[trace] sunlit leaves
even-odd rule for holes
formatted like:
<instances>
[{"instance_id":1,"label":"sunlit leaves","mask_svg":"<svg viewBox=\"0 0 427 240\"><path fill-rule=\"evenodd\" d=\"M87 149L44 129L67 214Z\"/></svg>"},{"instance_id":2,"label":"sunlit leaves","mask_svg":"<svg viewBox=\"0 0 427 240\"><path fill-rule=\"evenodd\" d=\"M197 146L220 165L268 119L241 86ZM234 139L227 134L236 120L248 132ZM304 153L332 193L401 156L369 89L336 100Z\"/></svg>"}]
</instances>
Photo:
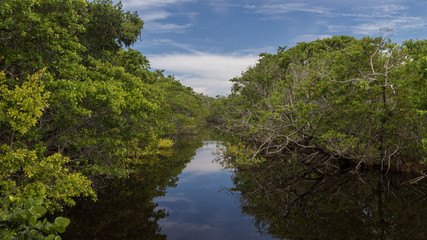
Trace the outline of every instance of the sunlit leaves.
<instances>
[{"instance_id":1,"label":"sunlit leaves","mask_svg":"<svg viewBox=\"0 0 427 240\"><path fill-rule=\"evenodd\" d=\"M13 87L9 87L4 73L0 71L0 122L7 122L13 131L17 131L24 135L27 131L37 123L37 119L42 115L43 111L48 105L47 101L50 93L45 91L43 83L40 79L44 76L44 71L39 71L26 79L22 84L16 85Z\"/></svg>"},{"instance_id":2,"label":"sunlit leaves","mask_svg":"<svg viewBox=\"0 0 427 240\"><path fill-rule=\"evenodd\" d=\"M151 165L172 153L173 135L191 132L197 124L202 122L206 109L202 107L202 98L172 78L164 76L161 71L151 71L146 57L136 50L124 50L122 46L128 47L140 38L143 22L136 13L123 12L121 2L115 5L109 0L88 2L84 0L18 0L4 0L0 8L0 184L0 196L10 195L24 199L37 198L51 212L65 205L74 205L73 198L81 196L95 197L90 181L82 174L125 177L138 167ZM63 232L68 222L62 218L51 224L45 224L47 229L57 224L56 232ZM36 222L33 217L29 223L32 227Z\"/></svg>"},{"instance_id":3,"label":"sunlit leaves","mask_svg":"<svg viewBox=\"0 0 427 240\"><path fill-rule=\"evenodd\" d=\"M80 174L70 172L64 165L68 163L69 159L58 154L56 154L46 157L38 157L35 151L24 149L15 149L6 145L2 145L0 153L0 179L1 193L4 195L10 195L17 196L24 199L29 198L35 198L42 199L47 207L52 208L60 208L59 202L63 202L68 205L74 205L73 197L82 196L90 196L94 197L95 195L91 187L90 181Z\"/></svg>"}]
</instances>

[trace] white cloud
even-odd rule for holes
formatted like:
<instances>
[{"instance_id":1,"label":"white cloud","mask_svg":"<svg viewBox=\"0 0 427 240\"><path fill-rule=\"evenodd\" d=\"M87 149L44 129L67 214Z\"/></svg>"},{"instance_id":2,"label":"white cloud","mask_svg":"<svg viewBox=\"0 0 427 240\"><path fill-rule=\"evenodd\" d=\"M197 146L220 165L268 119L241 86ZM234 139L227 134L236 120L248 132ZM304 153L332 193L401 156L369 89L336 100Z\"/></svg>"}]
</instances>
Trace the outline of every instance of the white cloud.
<instances>
[{"instance_id":1,"label":"white cloud","mask_svg":"<svg viewBox=\"0 0 427 240\"><path fill-rule=\"evenodd\" d=\"M328 8L310 5L308 5L304 3L284 3L282 4L266 4L258 6L252 5L245 5L244 7L249 10L253 10L255 14L256 13L271 15L275 15L288 13L293 12L304 12L313 13L324 14L328 14L331 12Z\"/></svg>"},{"instance_id":2,"label":"white cloud","mask_svg":"<svg viewBox=\"0 0 427 240\"><path fill-rule=\"evenodd\" d=\"M149 31L155 33L185 33L194 24L188 23L182 23L178 25L176 21L172 22L169 22L168 19L173 16L175 17L179 15L185 16L193 22L198 13L177 13L172 10L176 6L195 1L197 0L123 0L123 5L126 9L135 10L142 14L141 15L142 20L145 22L144 26L144 30Z\"/></svg>"},{"instance_id":3,"label":"white cloud","mask_svg":"<svg viewBox=\"0 0 427 240\"><path fill-rule=\"evenodd\" d=\"M379 33L381 29L381 27L385 27L386 26L382 26L377 23L364 23L355 26L351 26L349 27L354 34L371 35L377 33Z\"/></svg>"},{"instance_id":4,"label":"white cloud","mask_svg":"<svg viewBox=\"0 0 427 240\"><path fill-rule=\"evenodd\" d=\"M242 55L234 54L225 55L209 53L198 52L196 53L184 54L178 53L174 54L154 55L149 55L151 66L155 69L166 69L168 74L174 74L178 80L187 86L191 87L196 91L212 96L228 94L231 87L229 80L240 75L250 66L255 65L259 55L251 54Z\"/></svg>"},{"instance_id":5,"label":"white cloud","mask_svg":"<svg viewBox=\"0 0 427 240\"><path fill-rule=\"evenodd\" d=\"M373 10L377 12L384 13L393 14L397 14L401 12L409 9L409 7L403 5L391 4L384 4L376 6L375 6L370 9L368 8L369 12Z\"/></svg>"},{"instance_id":6,"label":"white cloud","mask_svg":"<svg viewBox=\"0 0 427 240\"><path fill-rule=\"evenodd\" d=\"M224 14L228 13L229 9L235 7L241 7L241 6L237 4L232 4L228 2L230 1L224 0L212 0L209 2L209 6L217 13L220 14Z\"/></svg>"},{"instance_id":7,"label":"white cloud","mask_svg":"<svg viewBox=\"0 0 427 240\"><path fill-rule=\"evenodd\" d=\"M153 21L167 19L170 15L171 17L171 13L163 10L160 10L156 11L144 11L144 14L142 14L142 19L145 21L143 22L148 22Z\"/></svg>"},{"instance_id":8,"label":"white cloud","mask_svg":"<svg viewBox=\"0 0 427 240\"><path fill-rule=\"evenodd\" d=\"M123 4L126 8L155 8L162 7L175 4L179 4L188 2L192 2L194 0L122 0Z\"/></svg>"},{"instance_id":9,"label":"white cloud","mask_svg":"<svg viewBox=\"0 0 427 240\"><path fill-rule=\"evenodd\" d=\"M183 25L179 25L174 23L165 23L153 22L149 22L144 25L144 29L152 32L159 33L184 33L186 32L188 28L189 28L194 25L193 24L189 23Z\"/></svg>"},{"instance_id":10,"label":"white cloud","mask_svg":"<svg viewBox=\"0 0 427 240\"><path fill-rule=\"evenodd\" d=\"M166 46L170 47L171 46L178 49L183 50L194 53L199 53L199 51L194 50L192 46L188 44L179 43L174 41L170 39L155 39L148 43L148 44L152 46Z\"/></svg>"},{"instance_id":11,"label":"white cloud","mask_svg":"<svg viewBox=\"0 0 427 240\"><path fill-rule=\"evenodd\" d=\"M329 38L333 36L332 35L316 34L303 34L305 35L300 35L294 38L293 38L292 42L296 42L294 43L301 42L310 42L319 39Z\"/></svg>"},{"instance_id":12,"label":"white cloud","mask_svg":"<svg viewBox=\"0 0 427 240\"><path fill-rule=\"evenodd\" d=\"M336 25L332 25L328 26L328 29L333 32L346 31L350 31L354 34L371 35L380 33L380 29L391 28L396 33L402 32L406 30L422 29L427 26L427 21L419 17L411 17L402 16L388 19L365 19L363 23L358 24L350 26Z\"/></svg>"}]
</instances>

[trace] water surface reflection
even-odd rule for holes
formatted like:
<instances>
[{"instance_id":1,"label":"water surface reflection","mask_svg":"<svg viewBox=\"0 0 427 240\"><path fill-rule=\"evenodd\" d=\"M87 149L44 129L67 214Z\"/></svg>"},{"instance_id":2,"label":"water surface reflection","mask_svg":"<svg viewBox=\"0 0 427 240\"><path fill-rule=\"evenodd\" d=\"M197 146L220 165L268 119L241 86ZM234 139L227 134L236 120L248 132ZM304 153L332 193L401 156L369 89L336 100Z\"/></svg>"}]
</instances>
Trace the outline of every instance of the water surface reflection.
<instances>
[{"instance_id":1,"label":"water surface reflection","mask_svg":"<svg viewBox=\"0 0 427 240\"><path fill-rule=\"evenodd\" d=\"M71 223L66 232L62 235L62 239L78 240L113 239L121 240L130 239L145 239L150 240L163 239L167 239L167 235L160 233L161 228L157 221L167 216L166 212L157 208L157 204L153 202L154 198L165 195L165 188L176 186L177 177L195 154L197 148L201 147L202 144L199 138L185 138L177 142L174 153L172 157L143 166L129 178L125 179L99 179L104 183L97 183L97 186L102 188L99 193L99 199L96 203L89 200L84 200L78 201L77 205L63 214L71 219Z\"/></svg>"},{"instance_id":2,"label":"water surface reflection","mask_svg":"<svg viewBox=\"0 0 427 240\"><path fill-rule=\"evenodd\" d=\"M272 239L258 233L252 222L252 217L242 215L239 203L236 198L222 189L232 187L231 172L222 169L220 165L213 161L218 146L222 142L212 141L203 141L199 138L187 138L177 142L173 156L143 167L128 179L103 179L104 183L98 202L86 201L79 201L77 205L68 211L65 216L70 217L72 222L62 239L82 240L107 239L137 239L146 240L167 239L171 240L214 239Z\"/></svg>"},{"instance_id":3,"label":"water surface reflection","mask_svg":"<svg viewBox=\"0 0 427 240\"><path fill-rule=\"evenodd\" d=\"M235 187L230 190L241 194L239 200L244 213L254 216L257 227L280 239L427 239L427 200L426 202L427 184L426 178L415 185L404 184L415 177L413 175L390 173L386 175L382 175L375 172L365 172L358 175L347 172L331 175L321 175L306 166L291 165L286 161L271 160L257 166L239 168L233 176Z\"/></svg>"},{"instance_id":4,"label":"water surface reflection","mask_svg":"<svg viewBox=\"0 0 427 240\"><path fill-rule=\"evenodd\" d=\"M177 240L278 239L427 239L427 194L427 179L420 181L416 185L402 184L414 177L406 174L389 174L384 176L371 172L358 175L347 173L331 175L321 175L308 167L279 160L270 160L259 165L241 167L231 170L223 170L219 164L212 161L221 142L213 141L203 141L199 138L188 138L176 143L174 156L143 167L128 179L103 179L104 186L97 202L81 201L64 215L72 219L72 223L62 237L66 240L122 239Z\"/></svg>"},{"instance_id":5,"label":"water surface reflection","mask_svg":"<svg viewBox=\"0 0 427 240\"><path fill-rule=\"evenodd\" d=\"M242 215L239 205L235 197L222 189L233 187L231 180L232 171L225 170L216 162L214 162L215 154L222 142L210 141L204 141L203 146L197 150L193 160L187 166L178 177L177 187L167 189L168 193L163 197L154 200L160 205L157 209L163 209L170 213L168 217L159 221L159 223L162 227L162 233L168 236L168 239L173 240L184 239L182 240L201 239L209 240L212 239L272 239L271 237L260 234L254 226L252 222L252 217L246 215Z\"/></svg>"}]
</instances>

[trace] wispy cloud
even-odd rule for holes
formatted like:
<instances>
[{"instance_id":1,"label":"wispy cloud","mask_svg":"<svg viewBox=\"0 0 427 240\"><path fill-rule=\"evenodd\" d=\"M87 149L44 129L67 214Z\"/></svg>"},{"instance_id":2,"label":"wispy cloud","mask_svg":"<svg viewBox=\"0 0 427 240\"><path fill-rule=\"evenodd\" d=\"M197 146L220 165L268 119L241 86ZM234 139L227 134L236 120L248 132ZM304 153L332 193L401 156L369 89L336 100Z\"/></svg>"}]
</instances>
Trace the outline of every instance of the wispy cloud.
<instances>
[{"instance_id":1,"label":"wispy cloud","mask_svg":"<svg viewBox=\"0 0 427 240\"><path fill-rule=\"evenodd\" d=\"M258 58L258 55L252 54L243 55L237 54L227 54L229 55L198 52L199 53L180 54L182 53L157 55L149 55L151 66L156 69L167 69L167 73L174 74L184 85L191 86L196 92L207 94L211 96L228 94L231 86L229 80L237 76L238 76L250 66L255 64Z\"/></svg>"},{"instance_id":2,"label":"wispy cloud","mask_svg":"<svg viewBox=\"0 0 427 240\"><path fill-rule=\"evenodd\" d=\"M189 23L182 25L171 23L165 23L153 22L149 22L147 25L146 23L144 29L152 32L159 33L184 33L194 24Z\"/></svg>"},{"instance_id":3,"label":"wispy cloud","mask_svg":"<svg viewBox=\"0 0 427 240\"><path fill-rule=\"evenodd\" d=\"M177 49L178 50L182 50L195 54L199 54L200 52L196 50L194 50L193 46L192 46L189 44L179 43L174 41L170 39L155 39L148 43L148 44L152 46L164 46L173 47Z\"/></svg>"},{"instance_id":4,"label":"wispy cloud","mask_svg":"<svg viewBox=\"0 0 427 240\"><path fill-rule=\"evenodd\" d=\"M410 8L402 3L404 2L396 0L381 0L375 1L367 0L334 2L337 4L329 4L332 2L325 0L308 0L299 2L295 1L286 3L274 0L264 0L257 4L247 4L243 7L249 12L263 15L265 19L279 19L285 16L289 17L288 13L297 12L303 12L316 14L315 23L323 22L323 24L329 31L329 33L337 33L342 34L343 32L355 34L369 35L379 33L381 28L393 28L395 32L415 29L419 28L421 29L426 27L427 18L420 16L412 16L408 15ZM309 33L311 34L302 35L296 38L296 40L305 40L302 38L312 39L310 35L317 36L327 36L332 34L323 34ZM328 22L342 22L342 24L328 24Z\"/></svg>"},{"instance_id":5,"label":"wispy cloud","mask_svg":"<svg viewBox=\"0 0 427 240\"><path fill-rule=\"evenodd\" d=\"M397 17L388 19L380 19L374 18L370 19L366 19L359 24L352 25L348 26L342 25L333 25L327 26L331 32L336 32L349 31L355 34L370 35L379 33L380 29L389 28L393 29L397 33L404 31L418 29L423 29L427 27L427 20L419 17L411 17L401 16Z\"/></svg>"},{"instance_id":6,"label":"wispy cloud","mask_svg":"<svg viewBox=\"0 0 427 240\"><path fill-rule=\"evenodd\" d=\"M370 12L373 10L378 13L395 14L397 14L403 11L405 11L409 9L409 7L403 5L393 4L382 4L384 5L380 5L369 7L363 7L359 8L362 10L366 10Z\"/></svg>"},{"instance_id":7,"label":"wispy cloud","mask_svg":"<svg viewBox=\"0 0 427 240\"><path fill-rule=\"evenodd\" d=\"M318 34L305 34L297 36L290 41L294 43L301 42L310 42L319 39L329 38L333 36L332 35Z\"/></svg>"},{"instance_id":8,"label":"wispy cloud","mask_svg":"<svg viewBox=\"0 0 427 240\"><path fill-rule=\"evenodd\" d=\"M163 10L159 10L155 11L148 11L146 12L141 16L144 21L145 22L149 22L153 21L162 20L166 19L171 16L171 13L167 11Z\"/></svg>"},{"instance_id":9,"label":"wispy cloud","mask_svg":"<svg viewBox=\"0 0 427 240\"><path fill-rule=\"evenodd\" d=\"M122 0L124 6L128 8L140 8L138 9L145 8L155 8L173 5L174 4L178 4L190 2L192 2L195 0Z\"/></svg>"},{"instance_id":10,"label":"wispy cloud","mask_svg":"<svg viewBox=\"0 0 427 240\"><path fill-rule=\"evenodd\" d=\"M228 13L230 8L237 7L241 7L241 5L232 3L229 2L231 1L225 0L210 0L209 5L215 12L220 14L224 14Z\"/></svg>"},{"instance_id":11,"label":"wispy cloud","mask_svg":"<svg viewBox=\"0 0 427 240\"><path fill-rule=\"evenodd\" d=\"M123 5L127 9L136 10L141 14L141 18L145 21L144 30L149 31L153 33L179 33L181 34L187 32L187 30L194 25L187 20L193 21L197 13L179 13L175 12L176 6L196 1L197 0L123 0ZM184 16L185 21L176 22L178 21L170 22L169 18L176 17L179 16Z\"/></svg>"},{"instance_id":12,"label":"wispy cloud","mask_svg":"<svg viewBox=\"0 0 427 240\"><path fill-rule=\"evenodd\" d=\"M393 29L395 33L402 32L419 28L421 29L427 27L427 21L425 17L415 16L408 16L410 8L408 6L400 4L396 1L391 0L387 3L377 2L374 1L368 5L361 5L357 7L355 6L348 11L337 15L337 17L346 17L351 19L353 23L346 25L332 25L327 27L332 31L349 31L354 34L371 35L379 33L380 29L389 28Z\"/></svg>"},{"instance_id":13,"label":"wispy cloud","mask_svg":"<svg viewBox=\"0 0 427 240\"><path fill-rule=\"evenodd\" d=\"M272 15L283 14L293 12L303 12L323 14L330 14L330 9L324 7L318 6L309 5L304 3L283 3L281 4L270 4L254 5L250 5L248 4L243 7L247 9L254 13L264 14L268 15Z\"/></svg>"}]
</instances>

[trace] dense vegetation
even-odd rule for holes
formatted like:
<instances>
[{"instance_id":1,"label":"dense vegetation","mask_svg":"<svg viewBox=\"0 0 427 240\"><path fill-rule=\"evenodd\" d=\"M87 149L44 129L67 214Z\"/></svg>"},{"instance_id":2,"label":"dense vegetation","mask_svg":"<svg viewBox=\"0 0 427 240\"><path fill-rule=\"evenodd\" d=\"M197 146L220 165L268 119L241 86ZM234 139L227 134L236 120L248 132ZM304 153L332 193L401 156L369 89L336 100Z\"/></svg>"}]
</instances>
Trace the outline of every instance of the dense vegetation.
<instances>
[{"instance_id":1,"label":"dense vegetation","mask_svg":"<svg viewBox=\"0 0 427 240\"><path fill-rule=\"evenodd\" d=\"M425 231L420 230L425 223L425 191L427 159L426 113L427 103L427 40L407 41L400 45L391 42L385 36L377 38L366 37L361 39L345 36L338 36L306 43L300 43L290 49L280 47L276 54L261 54L259 62L237 78L232 79L233 84L231 96L216 99L211 105L210 121L219 128L234 135L237 139L225 147L218 160L225 167L233 169L233 187L229 191L237 193L243 213L252 216L259 232L265 232L278 239L425 239ZM408 170L416 174L390 174L390 170Z\"/></svg>"},{"instance_id":2,"label":"dense vegetation","mask_svg":"<svg viewBox=\"0 0 427 240\"><path fill-rule=\"evenodd\" d=\"M383 37L358 39L347 36L338 36L306 43L300 43L289 49L280 46L276 54L261 54L259 61L255 66L251 67L239 77L231 80L234 84L231 95L218 99L214 104L210 120L222 129L236 135L243 142L229 147L224 157L228 158L238 155L236 164L266 159L285 159L289 161L295 160L314 169L320 166L327 166L331 169L353 166L355 170L369 166L377 166L384 171L417 165L422 168L427 162L426 156L427 144L426 130L427 90L427 40L407 41L400 45L387 40L385 33Z\"/></svg>"},{"instance_id":3,"label":"dense vegetation","mask_svg":"<svg viewBox=\"0 0 427 240\"><path fill-rule=\"evenodd\" d=\"M95 199L97 184L93 183L94 176L114 177L125 177L138 166L145 166L148 162L159 161L172 145L174 136L190 132L202 122L206 111L202 104L205 97L194 93L191 88L185 87L172 77L150 69L149 61L138 51L128 48L140 38L143 22L136 13L122 11L122 4L113 5L112 0L97 0L90 2L83 0L3 0L0 7L0 194L2 198L0 212L0 238L5 239L54 239L58 232L63 232L68 224L64 218L57 218L54 223L44 222L41 218L46 211L52 212L66 205L74 205L74 197L85 196Z\"/></svg>"},{"instance_id":4,"label":"dense vegetation","mask_svg":"<svg viewBox=\"0 0 427 240\"><path fill-rule=\"evenodd\" d=\"M204 103L213 101L180 83L171 76L165 76L162 71L151 69L148 59L141 52L128 48L140 38L143 24L137 13L124 12L120 3L115 5L109 0L2 0L0 10L0 239L58 239L69 223L68 219L59 217L48 223L43 216L74 204L76 197L96 198L100 178L125 177L138 168L148 172L152 165L167 166L163 156L169 156L176 136L193 132L203 121L208 112ZM247 163L266 158L277 159L284 155L294 157L299 164L335 168L350 164L357 168L376 165L382 169L427 164L426 110L427 40L407 41L400 46L383 37L356 39L348 35L298 44L290 49L279 48L276 54L262 54L258 64L248 69L241 77L235 78L231 95L216 99L211 105L210 120L222 129L237 136L242 142L228 147L225 157L239 155L238 160Z\"/></svg>"}]
</instances>

